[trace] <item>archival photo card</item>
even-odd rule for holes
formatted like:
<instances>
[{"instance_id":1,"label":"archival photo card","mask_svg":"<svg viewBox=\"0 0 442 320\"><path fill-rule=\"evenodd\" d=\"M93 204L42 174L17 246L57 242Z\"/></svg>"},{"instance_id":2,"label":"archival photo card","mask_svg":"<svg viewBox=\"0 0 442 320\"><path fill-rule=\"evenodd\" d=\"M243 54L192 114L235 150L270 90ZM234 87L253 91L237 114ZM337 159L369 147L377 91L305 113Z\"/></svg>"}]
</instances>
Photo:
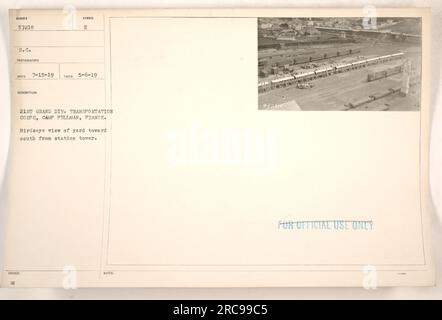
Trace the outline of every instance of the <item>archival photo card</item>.
<instances>
[{"instance_id":1,"label":"archival photo card","mask_svg":"<svg viewBox=\"0 0 442 320\"><path fill-rule=\"evenodd\" d=\"M259 110L368 111L420 111L421 77L421 18L407 17L381 17L368 19L361 17L282 18L258 18L258 80Z\"/></svg>"},{"instance_id":2,"label":"archival photo card","mask_svg":"<svg viewBox=\"0 0 442 320\"><path fill-rule=\"evenodd\" d=\"M369 289L392 286L434 286L437 277L432 247L433 214L430 195L429 170L431 107L431 12L428 8L377 8L374 19L364 18L365 8L226 9L76 9L68 20L64 10L13 9L9 11L11 126L5 186L5 233L1 253L0 288L85 288L102 287L197 288L358 287ZM310 112L275 112L271 110L315 110ZM374 112L342 112L365 110Z\"/></svg>"}]
</instances>

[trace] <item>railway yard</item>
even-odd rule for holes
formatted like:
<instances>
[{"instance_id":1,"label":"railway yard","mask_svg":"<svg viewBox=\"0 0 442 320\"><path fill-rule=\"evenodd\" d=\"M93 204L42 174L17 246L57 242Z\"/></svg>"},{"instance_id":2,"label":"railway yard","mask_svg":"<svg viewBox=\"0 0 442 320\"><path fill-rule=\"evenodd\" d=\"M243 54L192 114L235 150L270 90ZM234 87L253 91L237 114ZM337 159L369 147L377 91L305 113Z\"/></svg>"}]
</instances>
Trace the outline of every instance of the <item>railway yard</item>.
<instances>
[{"instance_id":1,"label":"railway yard","mask_svg":"<svg viewBox=\"0 0 442 320\"><path fill-rule=\"evenodd\" d=\"M363 37L365 36L352 37L351 41L343 42L338 37L336 43L331 39L302 46L290 45L273 46L269 45L262 47L258 52L258 97L260 110L310 110L319 111L332 110L355 111L362 110L385 111L414 111L420 109L421 55L420 41L401 38L388 39L382 34L378 36Z\"/></svg>"}]
</instances>

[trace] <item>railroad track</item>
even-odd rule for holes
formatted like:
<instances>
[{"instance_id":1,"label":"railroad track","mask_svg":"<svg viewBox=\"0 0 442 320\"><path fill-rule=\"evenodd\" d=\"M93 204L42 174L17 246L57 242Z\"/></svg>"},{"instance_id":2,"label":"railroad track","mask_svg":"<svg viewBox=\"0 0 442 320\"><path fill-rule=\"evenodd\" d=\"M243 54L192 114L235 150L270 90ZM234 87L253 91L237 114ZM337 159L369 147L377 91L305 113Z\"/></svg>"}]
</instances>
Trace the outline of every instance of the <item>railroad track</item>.
<instances>
[{"instance_id":1,"label":"railroad track","mask_svg":"<svg viewBox=\"0 0 442 320\"><path fill-rule=\"evenodd\" d=\"M349 71L365 67L387 61L403 58L405 54L403 52L395 53L394 54L386 55L368 59L361 60L351 63L338 65L336 66L323 68L298 74L290 75L284 77L278 78L272 80L260 82L258 84L258 93L263 93L274 89L281 88L289 86L296 85L301 82L311 81L320 78L328 76L335 74Z\"/></svg>"}]
</instances>

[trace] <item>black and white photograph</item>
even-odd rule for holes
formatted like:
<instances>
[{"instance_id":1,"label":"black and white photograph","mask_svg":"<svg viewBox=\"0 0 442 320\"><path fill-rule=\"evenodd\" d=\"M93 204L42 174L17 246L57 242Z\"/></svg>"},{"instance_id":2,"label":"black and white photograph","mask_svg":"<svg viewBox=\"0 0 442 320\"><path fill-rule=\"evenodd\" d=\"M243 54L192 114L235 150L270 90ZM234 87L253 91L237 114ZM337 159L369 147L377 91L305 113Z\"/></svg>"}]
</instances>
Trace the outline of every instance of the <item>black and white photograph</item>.
<instances>
[{"instance_id":1,"label":"black and white photograph","mask_svg":"<svg viewBox=\"0 0 442 320\"><path fill-rule=\"evenodd\" d=\"M258 18L258 110L342 111L420 111L421 77L421 19L404 17L382 17L368 19L363 17L339 18Z\"/></svg>"}]
</instances>

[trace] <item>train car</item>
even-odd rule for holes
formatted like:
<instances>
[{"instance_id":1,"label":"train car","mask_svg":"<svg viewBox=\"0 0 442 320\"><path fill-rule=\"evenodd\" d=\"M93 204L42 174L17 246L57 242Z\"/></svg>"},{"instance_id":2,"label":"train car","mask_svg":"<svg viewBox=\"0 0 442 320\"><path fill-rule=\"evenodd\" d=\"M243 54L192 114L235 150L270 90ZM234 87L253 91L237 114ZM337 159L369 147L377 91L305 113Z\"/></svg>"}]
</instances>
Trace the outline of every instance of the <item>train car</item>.
<instances>
[{"instance_id":1,"label":"train car","mask_svg":"<svg viewBox=\"0 0 442 320\"><path fill-rule=\"evenodd\" d=\"M390 68L386 70L387 76L393 75L399 73L403 71L403 67L400 65L398 66L396 66L392 68Z\"/></svg>"},{"instance_id":2,"label":"train car","mask_svg":"<svg viewBox=\"0 0 442 320\"><path fill-rule=\"evenodd\" d=\"M284 87L292 83L295 78L292 76L287 76L285 77L280 78L272 80L271 81L271 85L278 88L280 87Z\"/></svg>"},{"instance_id":3,"label":"train car","mask_svg":"<svg viewBox=\"0 0 442 320\"><path fill-rule=\"evenodd\" d=\"M305 73L300 73L302 74L295 74L294 76L295 80L299 81L303 80L304 76L305 78Z\"/></svg>"},{"instance_id":4,"label":"train car","mask_svg":"<svg viewBox=\"0 0 442 320\"><path fill-rule=\"evenodd\" d=\"M339 56L343 56L348 55L350 54L350 50L348 49L341 49L337 51L337 55Z\"/></svg>"},{"instance_id":5,"label":"train car","mask_svg":"<svg viewBox=\"0 0 442 320\"><path fill-rule=\"evenodd\" d=\"M310 61L310 57L308 56L296 56L294 60L295 65L296 64L299 64L306 63Z\"/></svg>"},{"instance_id":6,"label":"train car","mask_svg":"<svg viewBox=\"0 0 442 320\"><path fill-rule=\"evenodd\" d=\"M376 100L383 98L393 93L391 93L391 92L387 90L387 91L382 92L378 93L374 93L369 96L371 99Z\"/></svg>"},{"instance_id":7,"label":"train car","mask_svg":"<svg viewBox=\"0 0 442 320\"><path fill-rule=\"evenodd\" d=\"M316 61L324 59L324 56L321 54L314 54L316 55L311 55L310 58L310 62L315 61Z\"/></svg>"},{"instance_id":8,"label":"train car","mask_svg":"<svg viewBox=\"0 0 442 320\"><path fill-rule=\"evenodd\" d=\"M279 56L275 56L270 59L272 60L268 60L274 65L277 65L279 62L283 60L284 59Z\"/></svg>"},{"instance_id":9,"label":"train car","mask_svg":"<svg viewBox=\"0 0 442 320\"><path fill-rule=\"evenodd\" d=\"M318 69L314 71L315 75L318 76L322 76L326 75L326 70L325 68L323 69Z\"/></svg>"},{"instance_id":10,"label":"train car","mask_svg":"<svg viewBox=\"0 0 442 320\"><path fill-rule=\"evenodd\" d=\"M315 72L313 71L312 71L304 73L295 75L295 79L298 81L305 81L313 79L315 76Z\"/></svg>"},{"instance_id":11,"label":"train car","mask_svg":"<svg viewBox=\"0 0 442 320\"><path fill-rule=\"evenodd\" d=\"M258 66L264 66L268 64L268 60L266 59L258 59Z\"/></svg>"},{"instance_id":12,"label":"train car","mask_svg":"<svg viewBox=\"0 0 442 320\"><path fill-rule=\"evenodd\" d=\"M267 77L268 75L268 71L264 70L259 70L259 74L258 72L259 77Z\"/></svg>"},{"instance_id":13,"label":"train car","mask_svg":"<svg viewBox=\"0 0 442 320\"><path fill-rule=\"evenodd\" d=\"M352 66L352 64L342 64L344 65L339 65L334 68L336 68L336 72L340 73L346 71L350 70Z\"/></svg>"},{"instance_id":14,"label":"train car","mask_svg":"<svg viewBox=\"0 0 442 320\"><path fill-rule=\"evenodd\" d=\"M259 44L258 47L259 50L264 49L281 49L281 45L277 43L271 43L267 44Z\"/></svg>"},{"instance_id":15,"label":"train car","mask_svg":"<svg viewBox=\"0 0 442 320\"><path fill-rule=\"evenodd\" d=\"M334 67L328 67L326 68L318 69L314 71L316 76L322 77L326 76L333 71L334 71Z\"/></svg>"},{"instance_id":16,"label":"train car","mask_svg":"<svg viewBox=\"0 0 442 320\"><path fill-rule=\"evenodd\" d=\"M329 59L330 58L337 57L337 51L336 50L327 55Z\"/></svg>"},{"instance_id":17,"label":"train car","mask_svg":"<svg viewBox=\"0 0 442 320\"><path fill-rule=\"evenodd\" d=\"M399 73L403 71L403 66L401 65L379 71L370 73L367 76L367 81L369 82L385 78L392 75Z\"/></svg>"},{"instance_id":18,"label":"train car","mask_svg":"<svg viewBox=\"0 0 442 320\"><path fill-rule=\"evenodd\" d=\"M362 60L360 61L359 61L351 63L353 69L354 68L359 68L365 66L367 62L366 60Z\"/></svg>"},{"instance_id":19,"label":"train car","mask_svg":"<svg viewBox=\"0 0 442 320\"><path fill-rule=\"evenodd\" d=\"M399 53L392 54L391 56L395 58L403 57L405 54L403 52L399 52Z\"/></svg>"},{"instance_id":20,"label":"train car","mask_svg":"<svg viewBox=\"0 0 442 320\"><path fill-rule=\"evenodd\" d=\"M337 57L337 51L326 51L324 54L324 59L335 57Z\"/></svg>"},{"instance_id":21,"label":"train car","mask_svg":"<svg viewBox=\"0 0 442 320\"><path fill-rule=\"evenodd\" d=\"M314 71L310 71L298 74L289 75L269 81L258 84L258 89L260 93L270 89L284 87L296 83L304 82L327 76L332 73L339 73L353 69L357 69L380 62L387 61L405 56L403 52L386 55L339 65L332 67L325 67L319 68ZM336 56L360 52L360 49L357 48L353 49L344 49L337 51L327 51L324 53L315 53L309 56L301 55L280 55L280 57L287 57L284 59L278 58L277 61L269 71L274 74L280 74L282 77L283 71L286 75L294 71L294 65L319 60L336 55ZM403 71L403 66L399 65L388 69L371 73L367 75L367 80L371 81L387 77L391 75L396 74ZM367 102L371 99L379 98L377 94L373 94L368 99L366 98L351 102L348 105L352 108ZM267 76L267 71L260 70L259 76ZM310 66L318 67L320 66L314 63ZM389 92L393 90L400 90L391 88ZM292 56L294 58L286 58Z\"/></svg>"},{"instance_id":22,"label":"train car","mask_svg":"<svg viewBox=\"0 0 442 320\"><path fill-rule=\"evenodd\" d=\"M364 98L359 99L349 102L348 105L350 108L354 108L359 107L363 105L372 101L373 101L373 98L368 97L364 97Z\"/></svg>"},{"instance_id":23,"label":"train car","mask_svg":"<svg viewBox=\"0 0 442 320\"><path fill-rule=\"evenodd\" d=\"M303 81L304 80L309 80L314 79L316 75L314 71L309 71L311 72L304 73Z\"/></svg>"},{"instance_id":24,"label":"train car","mask_svg":"<svg viewBox=\"0 0 442 320\"><path fill-rule=\"evenodd\" d=\"M258 83L258 92L264 92L270 89L270 82L268 81L264 81L266 82L262 82Z\"/></svg>"},{"instance_id":25,"label":"train car","mask_svg":"<svg viewBox=\"0 0 442 320\"><path fill-rule=\"evenodd\" d=\"M367 62L367 64L372 64L376 63L380 60L379 57L374 57L376 58L371 58L366 60Z\"/></svg>"}]
</instances>

